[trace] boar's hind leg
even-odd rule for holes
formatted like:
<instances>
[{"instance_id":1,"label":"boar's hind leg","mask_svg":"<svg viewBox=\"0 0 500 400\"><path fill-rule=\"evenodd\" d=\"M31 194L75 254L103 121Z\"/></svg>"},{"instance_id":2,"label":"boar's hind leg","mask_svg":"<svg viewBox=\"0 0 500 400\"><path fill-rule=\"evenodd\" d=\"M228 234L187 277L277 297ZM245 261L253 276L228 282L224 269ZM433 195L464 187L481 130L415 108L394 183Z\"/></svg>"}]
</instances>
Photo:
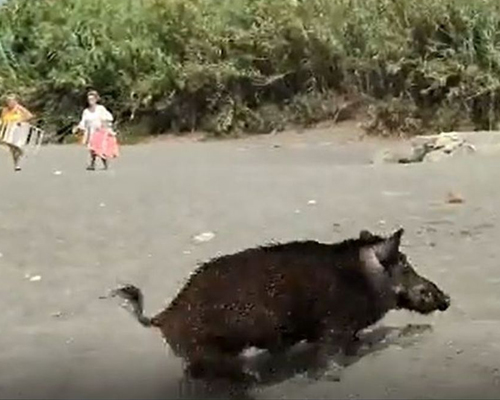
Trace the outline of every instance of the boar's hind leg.
<instances>
[{"instance_id":1,"label":"boar's hind leg","mask_svg":"<svg viewBox=\"0 0 500 400\"><path fill-rule=\"evenodd\" d=\"M186 373L191 377L195 379L226 379L238 382L246 381L250 378L244 372L242 359L238 357L238 354L223 352L218 349L209 348L211 349L204 348L189 356L187 362Z\"/></svg>"},{"instance_id":2,"label":"boar's hind leg","mask_svg":"<svg viewBox=\"0 0 500 400\"><path fill-rule=\"evenodd\" d=\"M348 359L351 354L352 349L354 345L354 339L355 335L351 332L333 333L329 331L323 334L319 340L315 342L315 360L316 367L309 370L309 376L313 379L317 379L321 378L332 381L339 381L342 369L348 364Z\"/></svg>"}]
</instances>

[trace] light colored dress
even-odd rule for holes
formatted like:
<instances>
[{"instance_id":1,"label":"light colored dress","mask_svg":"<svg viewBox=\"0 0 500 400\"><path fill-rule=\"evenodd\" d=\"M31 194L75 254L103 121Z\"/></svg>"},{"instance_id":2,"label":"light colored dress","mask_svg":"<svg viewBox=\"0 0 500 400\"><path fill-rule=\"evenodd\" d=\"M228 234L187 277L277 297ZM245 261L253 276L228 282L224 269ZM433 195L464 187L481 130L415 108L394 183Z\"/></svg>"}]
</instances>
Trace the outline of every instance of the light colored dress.
<instances>
[{"instance_id":1,"label":"light colored dress","mask_svg":"<svg viewBox=\"0 0 500 400\"><path fill-rule=\"evenodd\" d=\"M98 156L105 159L118 157L119 151L116 135L113 131L112 127L113 117L111 113L102 105L97 105L94 110L87 108L84 111L80 122L77 127L85 132L83 142L88 148Z\"/></svg>"}]
</instances>

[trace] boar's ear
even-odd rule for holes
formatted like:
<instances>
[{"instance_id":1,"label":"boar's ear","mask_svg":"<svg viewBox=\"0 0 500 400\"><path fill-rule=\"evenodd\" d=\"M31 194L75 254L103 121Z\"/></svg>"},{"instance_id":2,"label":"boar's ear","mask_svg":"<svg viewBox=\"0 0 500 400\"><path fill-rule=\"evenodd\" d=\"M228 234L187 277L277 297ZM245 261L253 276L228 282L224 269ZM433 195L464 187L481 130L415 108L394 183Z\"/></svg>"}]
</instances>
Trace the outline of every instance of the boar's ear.
<instances>
[{"instance_id":1,"label":"boar's ear","mask_svg":"<svg viewBox=\"0 0 500 400\"><path fill-rule=\"evenodd\" d=\"M388 238L384 240L380 243L374 246L375 253L378 259L382 262L393 260L399 252L400 242L401 244L401 238L404 232L404 228L400 228L392 235Z\"/></svg>"},{"instance_id":2,"label":"boar's ear","mask_svg":"<svg viewBox=\"0 0 500 400\"><path fill-rule=\"evenodd\" d=\"M368 271L375 272L375 271L382 272L384 271L384 268L380 262L373 247L364 247L360 249L360 260L364 267L366 267Z\"/></svg>"},{"instance_id":3,"label":"boar's ear","mask_svg":"<svg viewBox=\"0 0 500 400\"><path fill-rule=\"evenodd\" d=\"M370 231L366 230L361 230L359 235L359 239L363 241L366 241L373 238L374 236Z\"/></svg>"}]
</instances>

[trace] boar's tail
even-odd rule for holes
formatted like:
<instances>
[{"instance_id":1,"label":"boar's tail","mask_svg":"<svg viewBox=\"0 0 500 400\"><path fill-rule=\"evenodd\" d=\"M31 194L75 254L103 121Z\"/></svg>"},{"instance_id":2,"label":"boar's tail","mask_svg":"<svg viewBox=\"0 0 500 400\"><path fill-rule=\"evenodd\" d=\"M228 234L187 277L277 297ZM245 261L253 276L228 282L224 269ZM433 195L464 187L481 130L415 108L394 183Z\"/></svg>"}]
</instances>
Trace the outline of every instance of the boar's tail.
<instances>
[{"instance_id":1,"label":"boar's tail","mask_svg":"<svg viewBox=\"0 0 500 400\"><path fill-rule=\"evenodd\" d=\"M152 319L144 316L143 305L143 296L142 291L138 288L132 285L127 285L112 291L111 297L115 297L117 296L123 298L130 307L128 309L141 325L145 327L150 327L154 325Z\"/></svg>"}]
</instances>

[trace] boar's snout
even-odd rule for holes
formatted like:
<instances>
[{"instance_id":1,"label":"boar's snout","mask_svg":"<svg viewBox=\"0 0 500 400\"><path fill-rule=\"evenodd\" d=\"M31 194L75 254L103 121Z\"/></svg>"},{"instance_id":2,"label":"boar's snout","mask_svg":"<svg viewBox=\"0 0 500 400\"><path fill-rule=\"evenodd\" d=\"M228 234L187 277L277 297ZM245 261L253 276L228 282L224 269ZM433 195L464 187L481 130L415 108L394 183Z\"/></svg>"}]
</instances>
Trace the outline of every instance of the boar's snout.
<instances>
[{"instance_id":1,"label":"boar's snout","mask_svg":"<svg viewBox=\"0 0 500 400\"><path fill-rule=\"evenodd\" d=\"M445 311L450 307L451 301L450 296L446 294L433 283L429 281L425 281L405 291L399 293L399 307L405 309L417 312L423 314L429 314L435 311Z\"/></svg>"},{"instance_id":2,"label":"boar's snout","mask_svg":"<svg viewBox=\"0 0 500 400\"><path fill-rule=\"evenodd\" d=\"M438 310L441 311L445 311L450 307L451 301L450 296L446 294L443 293L443 296L441 300L438 304Z\"/></svg>"},{"instance_id":3,"label":"boar's snout","mask_svg":"<svg viewBox=\"0 0 500 400\"><path fill-rule=\"evenodd\" d=\"M424 308L424 312L431 312L437 310L442 311L446 311L450 307L451 301L450 297L440 289L435 284L431 282L427 282L425 286L423 297L423 301L426 306Z\"/></svg>"}]
</instances>

